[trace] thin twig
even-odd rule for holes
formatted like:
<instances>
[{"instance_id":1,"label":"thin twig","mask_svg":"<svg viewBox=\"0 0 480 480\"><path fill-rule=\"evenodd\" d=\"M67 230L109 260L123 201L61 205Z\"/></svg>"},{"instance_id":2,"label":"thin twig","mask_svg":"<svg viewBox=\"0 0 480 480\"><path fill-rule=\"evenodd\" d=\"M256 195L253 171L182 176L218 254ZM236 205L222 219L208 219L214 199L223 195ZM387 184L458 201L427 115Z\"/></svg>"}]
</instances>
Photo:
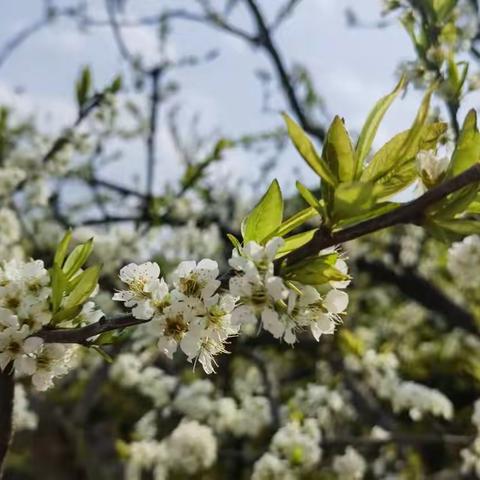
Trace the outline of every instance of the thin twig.
<instances>
[{"instance_id":1,"label":"thin twig","mask_svg":"<svg viewBox=\"0 0 480 480\"><path fill-rule=\"evenodd\" d=\"M46 328L35 334L36 337L40 337L47 343L88 344L88 339L105 332L122 329L130 326L142 324L149 321L135 319L131 314L126 314L108 318L104 318L95 323L83 327L73 328L49 329Z\"/></svg>"}]
</instances>

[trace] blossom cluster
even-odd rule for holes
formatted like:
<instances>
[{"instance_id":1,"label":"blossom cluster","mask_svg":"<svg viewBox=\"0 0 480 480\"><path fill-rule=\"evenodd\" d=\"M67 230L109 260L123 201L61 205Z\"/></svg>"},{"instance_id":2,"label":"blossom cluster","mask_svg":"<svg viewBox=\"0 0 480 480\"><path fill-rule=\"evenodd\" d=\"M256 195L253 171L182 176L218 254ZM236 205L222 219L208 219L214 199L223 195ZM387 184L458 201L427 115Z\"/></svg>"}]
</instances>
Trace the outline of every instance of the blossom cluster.
<instances>
[{"instance_id":1,"label":"blossom cluster","mask_svg":"<svg viewBox=\"0 0 480 480\"><path fill-rule=\"evenodd\" d=\"M50 276L42 261L36 260L25 262L16 259L0 263L0 369L5 370L13 367L17 376L31 376L32 382L36 389L43 391L51 387L55 378L65 375L73 366L75 346L55 343L46 343L36 334L52 322L51 299L52 292ZM86 302L73 320L60 322L59 327L87 324L96 321L104 314L95 308L93 302Z\"/></svg>"},{"instance_id":2,"label":"blossom cluster","mask_svg":"<svg viewBox=\"0 0 480 480\"><path fill-rule=\"evenodd\" d=\"M405 381L401 379L398 372L399 364L397 357L392 353L379 353L369 349L360 360L352 356L347 357L346 362L347 367L354 371L363 371L366 376L366 380L369 385L377 394L381 398L391 402L393 410L397 412L407 411L413 421L419 421L427 414L442 417L448 420L453 417L453 406L451 401L440 391L412 381Z\"/></svg>"},{"instance_id":3,"label":"blossom cluster","mask_svg":"<svg viewBox=\"0 0 480 480\"><path fill-rule=\"evenodd\" d=\"M217 459L217 440L210 428L195 421L184 421L167 437L160 442L150 438L142 439L120 447L127 460L125 476L128 480L142 480L144 472L152 472L154 480L165 480L174 475L180 475L185 478L203 471L211 467ZM151 436L154 431L149 431L147 437Z\"/></svg>"},{"instance_id":4,"label":"blossom cluster","mask_svg":"<svg viewBox=\"0 0 480 480\"><path fill-rule=\"evenodd\" d=\"M311 419L306 419L303 423L297 422L292 422L288 423L276 432L271 442L269 451L262 456L255 464L252 480L265 480L270 478L289 479L301 478L301 476L314 470L320 461L322 456L322 451L320 447L321 432L315 421Z\"/></svg>"},{"instance_id":5,"label":"blossom cluster","mask_svg":"<svg viewBox=\"0 0 480 480\"><path fill-rule=\"evenodd\" d=\"M460 288L470 291L474 291L480 287L480 283L476 268L472 268L472 266L480 265L480 235L472 235L464 238L462 241L453 243L448 251L447 268L455 282Z\"/></svg>"},{"instance_id":6,"label":"blossom cluster","mask_svg":"<svg viewBox=\"0 0 480 480\"><path fill-rule=\"evenodd\" d=\"M323 296L314 286L293 282L287 283L274 273L274 260L284 241L280 238L273 238L264 247L253 241L247 243L244 248L235 249L229 261L233 274L229 280L228 289L222 289L217 262L210 259L204 259L198 262L190 261L181 262L171 277L171 287L160 275L160 266L150 261L140 265L132 263L120 269L120 278L128 287L114 294L113 300L123 302L137 319L148 321L150 333L158 338L158 346L170 359L178 347L187 355L189 361L200 361L206 373L213 373L216 364L214 356L225 351L230 338L238 334L241 326L258 325L275 337L291 344L296 342L298 332L309 328L317 342L322 334L331 334L348 304L348 296L342 289L348 285L348 280L330 282L323 286ZM347 264L343 259L337 258L335 268L346 276Z\"/></svg>"},{"instance_id":7,"label":"blossom cluster","mask_svg":"<svg viewBox=\"0 0 480 480\"><path fill-rule=\"evenodd\" d=\"M133 389L150 400L156 411L162 411L162 415L167 416L173 413L180 414L187 419L197 421L210 427L218 434L230 434L236 437L257 437L271 422L271 414L269 401L262 392L252 385L252 368L244 370L246 375L249 379L249 388L235 388L235 396L219 396L214 384L208 379L197 380L189 384L183 384L178 379L167 374L160 368L147 364L136 355L126 353L118 356L113 365L110 375L115 382L125 388Z\"/></svg>"},{"instance_id":8,"label":"blossom cluster","mask_svg":"<svg viewBox=\"0 0 480 480\"><path fill-rule=\"evenodd\" d=\"M53 378L65 374L68 369L68 363L65 359L71 348L58 344L44 344L43 340L34 334L40 330L51 321L49 298L51 291L49 285L50 277L41 260L23 262L12 260L4 263L0 266L0 368L5 369L11 365L19 376L26 375L32 376L32 383L38 390L44 390L51 386Z\"/></svg>"}]
</instances>

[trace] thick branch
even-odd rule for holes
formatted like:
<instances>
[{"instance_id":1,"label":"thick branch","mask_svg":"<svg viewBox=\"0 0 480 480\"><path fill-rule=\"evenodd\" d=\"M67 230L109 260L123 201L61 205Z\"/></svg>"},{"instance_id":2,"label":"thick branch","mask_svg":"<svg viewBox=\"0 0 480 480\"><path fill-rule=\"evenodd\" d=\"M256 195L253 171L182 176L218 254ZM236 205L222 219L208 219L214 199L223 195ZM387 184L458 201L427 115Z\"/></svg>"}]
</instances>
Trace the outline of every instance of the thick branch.
<instances>
[{"instance_id":1,"label":"thick branch","mask_svg":"<svg viewBox=\"0 0 480 480\"><path fill-rule=\"evenodd\" d=\"M369 273L374 277L375 281L387 283L394 285L404 294L426 308L441 315L453 326L457 326L466 330L472 333L478 334L478 329L473 315L462 307L449 298L439 289L429 281L423 278L414 272L409 270L398 273L394 271L380 261L371 261L360 259L357 263L358 268Z\"/></svg>"},{"instance_id":2,"label":"thick branch","mask_svg":"<svg viewBox=\"0 0 480 480\"><path fill-rule=\"evenodd\" d=\"M4 462L9 448L12 434L13 411L14 395L14 374L13 365L9 363L3 372L0 368L0 477L2 479Z\"/></svg>"},{"instance_id":3,"label":"thick branch","mask_svg":"<svg viewBox=\"0 0 480 480\"><path fill-rule=\"evenodd\" d=\"M386 228L400 224L421 224L425 213L427 209L450 194L466 186L480 181L480 163L477 163L461 174L428 191L420 197L399 207L394 210L336 232L328 234L320 228L310 242L285 257L286 261L290 264L316 254L323 249L343 243Z\"/></svg>"}]
</instances>

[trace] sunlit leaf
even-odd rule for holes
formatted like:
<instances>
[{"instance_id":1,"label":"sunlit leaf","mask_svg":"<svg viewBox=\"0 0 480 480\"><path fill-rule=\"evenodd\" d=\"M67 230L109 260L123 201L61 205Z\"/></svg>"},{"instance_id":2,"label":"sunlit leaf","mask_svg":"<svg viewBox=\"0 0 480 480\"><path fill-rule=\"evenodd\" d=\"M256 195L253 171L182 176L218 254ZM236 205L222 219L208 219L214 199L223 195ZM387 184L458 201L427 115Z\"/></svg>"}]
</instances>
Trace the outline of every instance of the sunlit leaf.
<instances>
[{"instance_id":1,"label":"sunlit leaf","mask_svg":"<svg viewBox=\"0 0 480 480\"><path fill-rule=\"evenodd\" d=\"M93 249L93 238L88 241L74 248L67 258L63 266L63 270L66 275L68 279L72 278L85 263L89 257Z\"/></svg>"},{"instance_id":2,"label":"sunlit leaf","mask_svg":"<svg viewBox=\"0 0 480 480\"><path fill-rule=\"evenodd\" d=\"M100 273L100 266L96 265L86 269L80 276L80 280L76 286L68 296L66 297L64 305L65 309L71 308L77 305L83 304L91 295L97 286Z\"/></svg>"},{"instance_id":3,"label":"sunlit leaf","mask_svg":"<svg viewBox=\"0 0 480 480\"><path fill-rule=\"evenodd\" d=\"M319 176L326 182L332 186L333 186L337 183L331 170L325 162L316 151L312 143L303 129L286 114L282 114L286 123L289 136L297 150L307 163L314 171Z\"/></svg>"},{"instance_id":4,"label":"sunlit leaf","mask_svg":"<svg viewBox=\"0 0 480 480\"><path fill-rule=\"evenodd\" d=\"M376 200L374 193L374 188L372 182L352 182L350 183L343 183L338 186L334 193L334 216L335 220L357 216L370 210L373 206Z\"/></svg>"},{"instance_id":5,"label":"sunlit leaf","mask_svg":"<svg viewBox=\"0 0 480 480\"><path fill-rule=\"evenodd\" d=\"M480 161L480 134L477 127L477 116L475 110L470 110L467 115L464 121L450 165L449 170L446 177L449 178L456 176Z\"/></svg>"},{"instance_id":6,"label":"sunlit leaf","mask_svg":"<svg viewBox=\"0 0 480 480\"><path fill-rule=\"evenodd\" d=\"M276 236L283 237L287 234L299 227L312 218L318 215L318 213L316 209L312 207L309 207L303 210L302 210L286 220L273 232L269 236L270 238Z\"/></svg>"},{"instance_id":7,"label":"sunlit leaf","mask_svg":"<svg viewBox=\"0 0 480 480\"><path fill-rule=\"evenodd\" d=\"M355 155L349 135L341 118L336 115L326 135L322 153L322 157L332 172L335 177L337 182L349 182L353 180L355 173Z\"/></svg>"},{"instance_id":8,"label":"sunlit leaf","mask_svg":"<svg viewBox=\"0 0 480 480\"><path fill-rule=\"evenodd\" d=\"M283 200L281 190L277 180L274 180L264 195L248 216L242 221L242 235L245 243L252 241L261 242L281 224L283 217Z\"/></svg>"},{"instance_id":9,"label":"sunlit leaf","mask_svg":"<svg viewBox=\"0 0 480 480\"><path fill-rule=\"evenodd\" d=\"M402 76L400 80L392 92L379 100L369 114L360 133L355 150L357 159L356 160L356 172L360 172L364 160L367 156L370 150L379 126L386 112L399 93L405 87L406 81L406 77Z\"/></svg>"},{"instance_id":10,"label":"sunlit leaf","mask_svg":"<svg viewBox=\"0 0 480 480\"><path fill-rule=\"evenodd\" d=\"M310 241L313 237L315 233L318 229L313 229L308 231L299 233L291 236L284 239L285 241L282 247L281 246L277 253L276 258L279 258L304 245Z\"/></svg>"}]
</instances>

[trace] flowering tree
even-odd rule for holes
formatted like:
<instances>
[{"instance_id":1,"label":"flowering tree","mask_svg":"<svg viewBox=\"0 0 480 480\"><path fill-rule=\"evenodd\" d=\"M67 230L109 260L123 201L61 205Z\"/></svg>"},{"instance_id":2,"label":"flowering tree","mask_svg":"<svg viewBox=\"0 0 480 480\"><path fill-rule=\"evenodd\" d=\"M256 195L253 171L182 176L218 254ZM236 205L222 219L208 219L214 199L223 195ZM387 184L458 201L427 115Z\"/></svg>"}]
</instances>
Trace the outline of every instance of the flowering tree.
<instances>
[{"instance_id":1,"label":"flowering tree","mask_svg":"<svg viewBox=\"0 0 480 480\"><path fill-rule=\"evenodd\" d=\"M8 475L17 471L29 478L120 478L241 478L266 479L457 478L463 475L480 476L480 419L478 309L480 134L474 109L458 120L460 105L477 80L463 56L470 53L475 63L478 26L475 1L386 1L386 14L399 17L412 41L418 58L404 65L396 87L373 106L357 136L349 133L346 120L336 116L325 127L312 112L319 101L305 70L298 80L286 67L273 36L300 1L288 1L270 21L257 1L245 0L216 11L208 2L199 1L196 10L164 10L157 17L137 19L136 24L159 23L162 41L175 20L200 22L261 48L268 55L292 116L285 113L277 131L231 139L195 138L185 143L173 108L168 126L186 166L179 184L157 191L153 182L157 156L158 109L174 91L168 79L199 59L162 60L149 68L132 55L121 32L128 22L120 17L118 2L106 2L109 27L142 92L147 87L148 105L146 115L124 94L120 77L98 91L88 68L83 70L75 87L79 113L73 125L53 140L6 108L0 111L0 428L0 462ZM227 156L230 149L257 146L278 149L286 136L311 170L309 187L295 181L297 194L284 195L276 179L249 205L234 191L220 192L209 179L209 168ZM112 156L109 145L139 139L145 143L145 187L136 189L101 179L101 165ZM412 84L426 92L411 125L378 148L373 147L377 131L392 102ZM64 10L47 2L44 25L62 16L93 27L106 23L90 16L84 6ZM230 13L241 3L253 20L253 33L233 24ZM448 120L430 112L434 95L444 104ZM57 454L38 449L38 439L59 447ZM31 469L22 458L22 450L43 466ZM72 202L64 191L82 185ZM9 45L18 45L31 33L27 30ZM130 114L134 126L122 122Z\"/></svg>"}]
</instances>

